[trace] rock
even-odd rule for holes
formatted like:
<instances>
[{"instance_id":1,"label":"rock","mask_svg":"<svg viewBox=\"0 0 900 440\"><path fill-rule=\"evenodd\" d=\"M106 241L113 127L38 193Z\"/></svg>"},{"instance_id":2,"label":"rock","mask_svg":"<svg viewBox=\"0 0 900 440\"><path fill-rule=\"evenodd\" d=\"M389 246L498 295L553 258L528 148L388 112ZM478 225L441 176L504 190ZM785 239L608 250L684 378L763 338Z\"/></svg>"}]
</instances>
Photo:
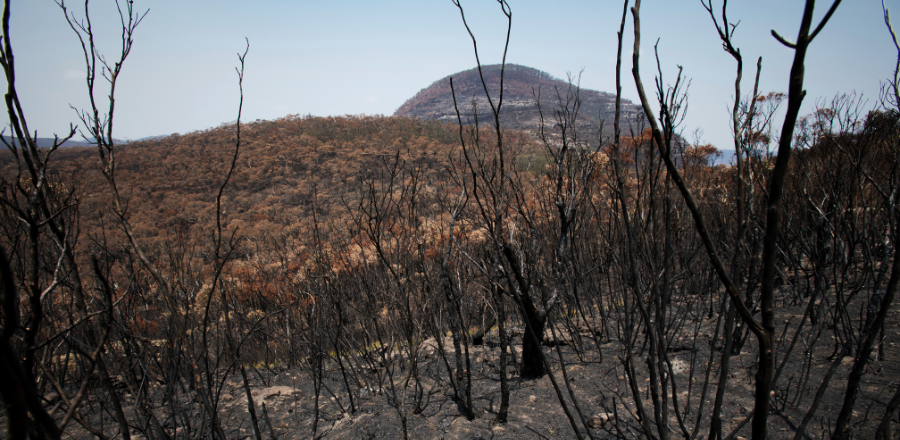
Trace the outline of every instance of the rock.
<instances>
[{"instance_id":1,"label":"rock","mask_svg":"<svg viewBox=\"0 0 900 440\"><path fill-rule=\"evenodd\" d=\"M587 426L594 429L599 428L606 425L606 423L614 416L609 413L602 413L588 418L586 422Z\"/></svg>"},{"instance_id":2,"label":"rock","mask_svg":"<svg viewBox=\"0 0 900 440\"><path fill-rule=\"evenodd\" d=\"M528 399L529 401L533 403L536 402L537 398L535 395L530 395Z\"/></svg>"},{"instance_id":3,"label":"rock","mask_svg":"<svg viewBox=\"0 0 900 440\"><path fill-rule=\"evenodd\" d=\"M855 360L854 357L850 356L847 356L842 359L841 364L845 366L851 366Z\"/></svg>"},{"instance_id":4,"label":"rock","mask_svg":"<svg viewBox=\"0 0 900 440\"><path fill-rule=\"evenodd\" d=\"M365 397L368 395L383 395L384 389L380 387L370 386L365 386L360 389L360 396Z\"/></svg>"},{"instance_id":5,"label":"rock","mask_svg":"<svg viewBox=\"0 0 900 440\"><path fill-rule=\"evenodd\" d=\"M541 127L542 121L533 92L538 86L545 90L567 90L568 83L529 67L506 64L504 89L504 103L510 107L500 116L500 122L506 127L521 130L536 130ZM457 115L451 90L445 77L416 94L396 110L395 115L446 121L456 121ZM606 121L607 129L613 119L614 95L580 88L581 112L587 118L577 124L578 135L587 138L591 133L595 133L602 127L601 121ZM462 90L472 90L479 91L475 96L467 95L476 100L479 117L487 118L491 108L482 89L479 68L451 74L456 82L457 95ZM499 80L500 65L483 66L484 79L490 84ZM622 99L622 115L641 114L641 107ZM540 95L540 102L544 109L551 108L556 104L553 92ZM471 116L473 109L470 101L463 100L458 106L461 113Z\"/></svg>"},{"instance_id":6,"label":"rock","mask_svg":"<svg viewBox=\"0 0 900 440\"><path fill-rule=\"evenodd\" d=\"M264 400L270 400L275 397L282 396L287 396L299 391L296 389L291 387L285 386L273 386L271 387L255 390L254 389L252 393L255 399Z\"/></svg>"},{"instance_id":7,"label":"rock","mask_svg":"<svg viewBox=\"0 0 900 440\"><path fill-rule=\"evenodd\" d=\"M507 430L503 427L499 425L492 427L491 431L495 433L498 433L506 431Z\"/></svg>"},{"instance_id":8,"label":"rock","mask_svg":"<svg viewBox=\"0 0 900 440\"><path fill-rule=\"evenodd\" d=\"M224 401L229 401L233 400L233 396L229 394L222 394L220 398Z\"/></svg>"}]
</instances>

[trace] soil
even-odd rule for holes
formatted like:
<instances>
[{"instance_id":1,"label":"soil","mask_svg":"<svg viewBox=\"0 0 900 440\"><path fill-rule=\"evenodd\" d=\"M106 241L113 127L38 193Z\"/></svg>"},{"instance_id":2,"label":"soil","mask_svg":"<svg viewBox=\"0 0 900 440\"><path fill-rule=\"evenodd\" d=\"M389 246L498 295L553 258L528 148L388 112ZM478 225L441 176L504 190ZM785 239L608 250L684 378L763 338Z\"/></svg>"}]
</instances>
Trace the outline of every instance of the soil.
<instances>
[{"instance_id":1,"label":"soil","mask_svg":"<svg viewBox=\"0 0 900 440\"><path fill-rule=\"evenodd\" d=\"M409 439L555 439L576 438L560 404L549 376L534 380L521 379L514 365L509 365L510 403L508 423L496 423L500 401L497 334L489 332L483 346L469 346L472 363L472 400L477 417L468 421L462 406L455 401L444 362L433 337L420 344L418 374L422 393L418 403L414 378L405 389L400 386L407 376L400 368L407 360L393 360L398 393L396 401L386 378L382 388L372 385L357 388L353 411L337 363L326 360L316 438L341 439L387 439L404 438L397 406L407 414ZM600 341L599 351L592 334L584 329L577 338L561 333L559 346L543 347L574 418L578 418L564 385L557 349L562 353L572 390L595 439L643 437L623 365L624 351L618 341ZM315 396L313 382L307 369L266 367L247 370L263 439L306 439L312 436ZM805 351L803 339L799 341L773 392L768 438L792 439L829 365L834 345L819 342L811 353ZM674 342L670 351L678 392L679 409L689 408L684 421L689 432L696 426L700 395L711 346L714 363L697 438L707 438L721 348L711 343L714 322L702 324L697 343ZM900 380L898 321L896 309L890 315L881 360L871 359L851 425L854 438L871 438ZM748 419L753 403L756 346L751 335L740 354L733 357L723 415L725 436ZM236 374L226 379L220 401L220 416L228 438L253 438L241 376ZM853 359L844 358L815 417L806 430L807 438L828 438L843 401L847 378ZM779 332L790 322L785 344L779 346L778 364L804 311L798 307L780 308ZM644 405L651 416L653 411L645 365L636 365ZM74 422L65 432L70 438L92 438ZM669 411L671 438L683 438L677 418ZM734 434L736 439L750 438L749 422ZM521 332L514 340L517 360L520 356ZM586 348L580 356L575 348L579 341ZM452 350L451 338L444 338L444 348ZM811 359L808 378L803 363ZM145 438L135 429L132 438ZM452 353L448 353L449 365L454 365ZM823 332L821 338L829 338L830 332Z\"/></svg>"}]
</instances>

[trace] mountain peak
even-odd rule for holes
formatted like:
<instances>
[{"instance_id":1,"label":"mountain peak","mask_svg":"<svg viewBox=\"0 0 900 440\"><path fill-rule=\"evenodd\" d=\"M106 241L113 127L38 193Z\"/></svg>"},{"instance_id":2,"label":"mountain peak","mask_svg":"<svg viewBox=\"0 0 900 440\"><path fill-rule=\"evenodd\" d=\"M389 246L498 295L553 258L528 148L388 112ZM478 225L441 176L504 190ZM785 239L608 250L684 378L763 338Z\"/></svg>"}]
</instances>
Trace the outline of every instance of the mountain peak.
<instances>
[{"instance_id":1,"label":"mountain peak","mask_svg":"<svg viewBox=\"0 0 900 440\"><path fill-rule=\"evenodd\" d=\"M611 126L615 109L615 94L581 88L569 81L562 80L535 68L514 64L506 64L504 72L503 95L503 104L501 108L501 125L506 128L531 131L540 130L542 112L545 131L555 126L557 112L565 102L577 90L580 102L576 127L580 140L595 140L603 120L605 125ZM453 91L464 124L475 123L475 114L480 124L488 124L492 120L491 103L487 100L478 67L453 74L436 81L405 102L393 115L457 122L457 114L453 99ZM492 102L495 106L499 100L501 64L482 66L481 70ZM640 109L629 101L622 100L622 115L626 117L640 114Z\"/></svg>"}]
</instances>

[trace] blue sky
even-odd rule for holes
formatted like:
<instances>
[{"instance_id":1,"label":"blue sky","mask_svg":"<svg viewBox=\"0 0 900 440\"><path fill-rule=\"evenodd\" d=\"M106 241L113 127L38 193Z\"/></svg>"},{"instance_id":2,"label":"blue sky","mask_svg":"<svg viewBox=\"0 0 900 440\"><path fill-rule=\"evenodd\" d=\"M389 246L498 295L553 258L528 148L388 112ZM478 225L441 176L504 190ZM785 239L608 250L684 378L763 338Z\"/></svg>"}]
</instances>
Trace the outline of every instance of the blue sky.
<instances>
[{"instance_id":1,"label":"blue sky","mask_svg":"<svg viewBox=\"0 0 900 440\"><path fill-rule=\"evenodd\" d=\"M407 99L439 78L476 66L471 41L451 0L340 1L134 0L135 8L151 11L136 32L134 48L123 69L117 93L115 137L128 139L201 130L235 120L237 109L236 53L244 49L244 36L250 39L244 86L244 121L278 118L290 114L338 115L351 114L391 114ZM681 128L690 140L695 129L703 129L703 140L722 148L730 148L729 107L733 98L734 60L722 50L712 22L698 0L645 0L642 5L642 74L649 89L656 71L652 48L657 39L665 81L672 82L679 64L691 82L688 115ZM527 1L510 0L513 16L508 62L534 67L561 78L582 71L581 87L614 92L616 37L622 2L577 0ZM77 119L73 109L87 107L83 60L77 40L53 0L18 0L12 5L11 36L16 58L18 91L31 127L42 137L65 132ZM891 74L897 56L883 22L880 0L846 0L811 47L807 57L805 113L811 111L817 102L843 92L862 93L871 109L877 100L880 83ZM795 39L804 2L799 0L731 1L728 18L740 22L734 40L745 58L744 93L751 92L756 57L764 57L760 91L785 91L793 52L770 37L771 28L791 40ZM462 0L485 64L500 63L506 22L494 0ZM91 1L93 23L101 49L111 60L118 51L118 18L113 0ZM628 57L623 73L623 96L637 103ZM900 27L900 0L888 0L886 4ZM631 49L631 15L626 27L626 51ZM816 17L821 17L831 3L819 0ZM82 14L81 4L68 0L69 9Z\"/></svg>"}]
</instances>

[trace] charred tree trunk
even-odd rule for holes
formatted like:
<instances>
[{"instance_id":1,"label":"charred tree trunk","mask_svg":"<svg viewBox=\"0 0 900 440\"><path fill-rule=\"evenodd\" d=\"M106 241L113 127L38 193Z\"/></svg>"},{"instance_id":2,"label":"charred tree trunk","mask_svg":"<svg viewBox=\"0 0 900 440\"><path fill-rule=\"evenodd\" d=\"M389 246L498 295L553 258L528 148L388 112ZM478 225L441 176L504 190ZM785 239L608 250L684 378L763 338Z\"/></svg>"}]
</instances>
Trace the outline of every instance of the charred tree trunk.
<instances>
[{"instance_id":1,"label":"charred tree trunk","mask_svg":"<svg viewBox=\"0 0 900 440\"><path fill-rule=\"evenodd\" d=\"M527 379L536 379L541 377L546 373L542 359L541 344L543 337L546 318L540 316L534 305L525 299L521 308L526 327L523 339L521 362L522 363L521 376Z\"/></svg>"}]
</instances>

